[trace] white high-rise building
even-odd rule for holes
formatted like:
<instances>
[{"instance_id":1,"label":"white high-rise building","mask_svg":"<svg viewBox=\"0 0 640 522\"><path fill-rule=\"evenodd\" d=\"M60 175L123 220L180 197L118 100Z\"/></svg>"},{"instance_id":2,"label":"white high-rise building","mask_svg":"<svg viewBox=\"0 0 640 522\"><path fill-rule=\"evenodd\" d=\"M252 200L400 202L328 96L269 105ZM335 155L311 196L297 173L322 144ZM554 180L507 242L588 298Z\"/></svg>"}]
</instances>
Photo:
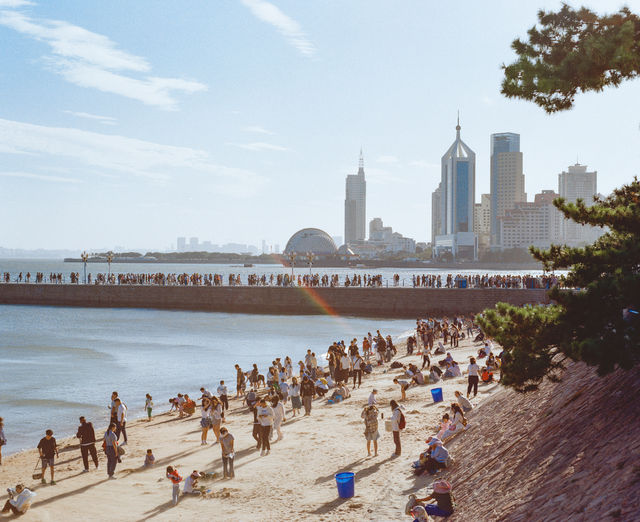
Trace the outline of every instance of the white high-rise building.
<instances>
[{"instance_id":1,"label":"white high-rise building","mask_svg":"<svg viewBox=\"0 0 640 522\"><path fill-rule=\"evenodd\" d=\"M500 237L499 218L505 215L506 210L514 208L517 203L523 203L527 201L525 190L525 178L523 172L523 155L520 151L520 135L515 133L497 133L491 135L490 150L491 155L490 162L491 222L491 246L499 246Z\"/></svg>"},{"instance_id":2,"label":"white high-rise building","mask_svg":"<svg viewBox=\"0 0 640 522\"><path fill-rule=\"evenodd\" d=\"M176 250L179 252L183 252L186 251L186 237L178 237L177 240L177 246Z\"/></svg>"},{"instance_id":3,"label":"white high-rise building","mask_svg":"<svg viewBox=\"0 0 640 522\"><path fill-rule=\"evenodd\" d=\"M535 202L524 202L516 203L514 207L505 211L504 215L499 218L500 232L500 244L503 249L518 248L527 248L531 246L548 249L551 244L560 244L562 235L562 215L553 205L553 200L559 196L553 190L544 190L539 194L535 194Z\"/></svg>"},{"instance_id":4,"label":"white high-rise building","mask_svg":"<svg viewBox=\"0 0 640 522\"><path fill-rule=\"evenodd\" d=\"M568 202L575 203L578 199L582 199L587 207L594 204L593 198L597 193L597 171L587 172L587 166L577 163L568 167L568 171L564 171L558 175L559 183L559 194ZM563 217L563 240L565 244L572 246L578 246L593 242L601 235L602 230L596 227L586 226L576 223Z\"/></svg>"},{"instance_id":5,"label":"white high-rise building","mask_svg":"<svg viewBox=\"0 0 640 522\"><path fill-rule=\"evenodd\" d=\"M353 241L362 241L366 239L366 183L365 179L363 155L361 149L359 161L359 168L356 175L348 175L346 179L345 214L345 244L349 245Z\"/></svg>"}]
</instances>

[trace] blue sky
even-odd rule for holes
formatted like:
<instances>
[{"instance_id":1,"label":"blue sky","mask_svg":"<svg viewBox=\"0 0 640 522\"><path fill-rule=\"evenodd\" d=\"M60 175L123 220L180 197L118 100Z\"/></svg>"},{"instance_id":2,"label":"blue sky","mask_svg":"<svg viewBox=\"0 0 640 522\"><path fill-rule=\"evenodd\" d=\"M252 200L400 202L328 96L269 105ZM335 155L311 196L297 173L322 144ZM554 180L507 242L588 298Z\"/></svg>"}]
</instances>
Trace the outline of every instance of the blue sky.
<instances>
[{"instance_id":1,"label":"blue sky","mask_svg":"<svg viewBox=\"0 0 640 522\"><path fill-rule=\"evenodd\" d=\"M262 239L282 247L297 228L317 227L342 237L345 175L356 171L359 149L363 146L368 184L367 220L377 217L403 234L424 242L430 235L430 196L440 178L440 158L454 139L456 112L460 109L463 139L477 154L476 200L489 189L489 134L508 131L520 133L529 198L542 189L557 189L557 174L577 160L598 171L599 190L605 194L639 174L640 86L637 80L598 94L579 95L573 110L550 117L535 105L500 96L501 64L512 61L511 41L534 24L538 8L558 9L560 2L468 1L457 2L350 0L305 1L263 0L192 1L188 4L157 0L36 2L0 0L0 97L0 192L1 246L12 248L168 248L180 234L220 243L235 241L259 245ZM602 13L617 10L622 3L605 0L583 2ZM639 12L640 1L626 3Z\"/></svg>"}]
</instances>

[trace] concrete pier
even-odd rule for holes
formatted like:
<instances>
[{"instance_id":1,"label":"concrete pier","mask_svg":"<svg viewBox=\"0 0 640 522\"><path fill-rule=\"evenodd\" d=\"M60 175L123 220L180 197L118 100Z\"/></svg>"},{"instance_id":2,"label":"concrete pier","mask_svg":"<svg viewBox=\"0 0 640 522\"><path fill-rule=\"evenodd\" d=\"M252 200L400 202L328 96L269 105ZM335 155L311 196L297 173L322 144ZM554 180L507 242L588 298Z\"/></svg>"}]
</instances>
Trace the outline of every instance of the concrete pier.
<instances>
[{"instance_id":1,"label":"concrete pier","mask_svg":"<svg viewBox=\"0 0 640 522\"><path fill-rule=\"evenodd\" d=\"M133 285L17 284L0 284L0 304L81 307L134 308L284 315L307 315L330 314L345 316L403 318L477 313L500 302L505 302L515 305L549 303L546 291L541 289L501 289L495 288L473 289L387 288L333 288L233 287Z\"/></svg>"}]
</instances>

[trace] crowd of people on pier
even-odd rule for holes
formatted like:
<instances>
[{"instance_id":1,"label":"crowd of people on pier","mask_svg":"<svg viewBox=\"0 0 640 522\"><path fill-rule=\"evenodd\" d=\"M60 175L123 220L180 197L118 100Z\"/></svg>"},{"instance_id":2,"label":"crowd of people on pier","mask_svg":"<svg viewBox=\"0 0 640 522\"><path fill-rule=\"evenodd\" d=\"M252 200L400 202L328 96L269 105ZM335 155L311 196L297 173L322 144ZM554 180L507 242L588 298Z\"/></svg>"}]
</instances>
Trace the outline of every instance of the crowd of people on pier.
<instances>
[{"instance_id":1,"label":"crowd of people on pier","mask_svg":"<svg viewBox=\"0 0 640 522\"><path fill-rule=\"evenodd\" d=\"M435 474L452 466L453 458L446 445L451 439L465 432L468 424L466 415L474 408L469 398L477 396L479 381L491 382L501 366L501 355L493 354L493 344L474 323L472 318L455 317L451 318L417 320L415 331L406 341L406 356L422 356L422 367L412 363L405 364L394 358L399 353L390 335L385 336L378 330L374 336L369 332L360 339L334 341L328 348L325 361L310 350L295 366L290 356L275 358L263 374L256 364L244 369L236 363L235 398L243 404L229 411L231 393L224 380L219 381L214 393L202 385L199 399L191 398L186 392L170 398L171 410L181 418L194 416L200 408L201 445L209 445L208 432L212 432L219 447L224 479L234 479L234 437L224 425L231 415L249 415L253 417L251 433L262 458L271 454L271 445L281 440L287 431L283 428L288 417L311 416L314 402L334 405L351 398L351 394L378 366L386 374L395 370L403 373L389 379L401 389L397 400L382 396L373 388L359 415L363 421L367 455L378 456L379 424L382 403L389 403L390 416L385 424L386 431L392 432L394 448L393 457L402 456L401 435L406 426L403 404L411 387L437 383L450 377L461 377L460 365L447 350L457 347L460 339L470 339L482 343L475 357L471 357L467 368L468 384L466 393L456 390L456 398L426 441L426 447L411 465L414 474ZM126 452L128 407L115 390L107 406L109 424L105 432L96 434L93 424L82 415L77 432L84 473L89 471L90 457L95 468L100 467L96 445L101 445L107 461L107 476L113 480ZM419 522L427 515L445 517L453 513L455 504L451 484L444 479L433 482L433 492L425 497L410 496L405 513ZM179 502L181 483L184 495L207 495L212 489L197 483L211 481L216 474L194 471L184 480L179 470L169 465L166 472L174 505ZM47 484L45 472L49 467L50 485L56 485L54 471L59 450L52 430L48 429L38 445L41 464L40 482ZM21 501L7 503L4 509L23 514L36 494L20 484L13 490L16 497L26 490ZM150 422L153 417L154 405L152 395L146 394L144 401L144 412ZM142 467L153 467L156 458L152 449L147 449ZM6 442L0 417L0 446ZM447 356L438 361L431 358L441 354Z\"/></svg>"},{"instance_id":2,"label":"crowd of people on pier","mask_svg":"<svg viewBox=\"0 0 640 522\"><path fill-rule=\"evenodd\" d=\"M269 274L249 274L244 277L240 274L232 274L167 273L158 273L109 273L87 274L85 283L97 285L148 285L171 286L258 286L327 288L346 287L363 287L372 288L405 286L405 278L401 278L400 274L394 274L387 282L381 274L365 274L355 273L351 275L327 274L303 274L291 275L287 273ZM420 274L406 275L407 285L416 288L443 288L450 289L459 288L548 289L563 284L563 280L553 274L541 275L526 275L488 274L455 274L440 275L430 274ZM32 276L30 272L14 274L3 272L1 280L5 283L43 283L62 284L68 281L72 284L83 284L85 279L78 272L71 272L67 280L62 273L51 273L47 276L39 272Z\"/></svg>"}]
</instances>

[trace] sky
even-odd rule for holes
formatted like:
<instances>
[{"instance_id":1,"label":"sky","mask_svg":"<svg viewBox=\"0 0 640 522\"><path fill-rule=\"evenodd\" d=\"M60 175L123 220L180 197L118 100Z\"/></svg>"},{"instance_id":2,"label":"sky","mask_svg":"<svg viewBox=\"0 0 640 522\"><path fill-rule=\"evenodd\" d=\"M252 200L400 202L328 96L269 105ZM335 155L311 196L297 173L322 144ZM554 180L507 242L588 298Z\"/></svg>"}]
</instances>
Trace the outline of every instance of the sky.
<instances>
[{"instance_id":1,"label":"sky","mask_svg":"<svg viewBox=\"0 0 640 522\"><path fill-rule=\"evenodd\" d=\"M367 186L367 222L377 216L396 231L422 242L430 239L430 198L440 179L440 159L455 138L456 114L460 111L461 137L476 153L476 201L489 190L489 142L491 132L519 132L528 198L543 189L557 189L557 174L578 161L598 171L598 191L605 194L640 173L640 82L634 81L597 93L577 95L574 109L550 116L533 103L506 99L500 94L501 66L515 59L510 43L535 24L537 9L559 9L561 2L492 0L459 2L352 0L299 1L293 0L194 0L188 3L159 0L66 1L59 2L0 0L0 246L8 248L60 248L96 250L116 247L163 250L175 245L177 236L194 236L217 243L284 244L297 229L317 226L333 236L344 236L345 175L357 172L359 150L363 148ZM606 0L580 2L602 14L619 9L624 3ZM640 0L625 3L639 13Z\"/></svg>"}]
</instances>

